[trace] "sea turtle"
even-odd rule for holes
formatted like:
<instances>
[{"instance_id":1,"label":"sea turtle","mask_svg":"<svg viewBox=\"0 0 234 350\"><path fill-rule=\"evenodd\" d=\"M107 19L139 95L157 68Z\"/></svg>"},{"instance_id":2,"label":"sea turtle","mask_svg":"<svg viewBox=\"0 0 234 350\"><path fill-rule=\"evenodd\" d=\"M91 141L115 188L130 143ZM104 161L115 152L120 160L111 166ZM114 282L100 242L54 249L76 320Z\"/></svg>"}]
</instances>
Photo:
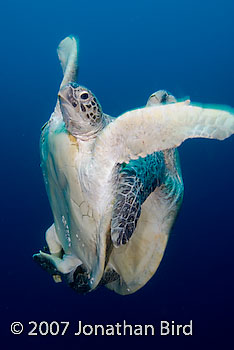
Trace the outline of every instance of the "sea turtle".
<instances>
[{"instance_id":1,"label":"sea turtle","mask_svg":"<svg viewBox=\"0 0 234 350\"><path fill-rule=\"evenodd\" d=\"M90 90L77 84L76 80L78 67L78 40L72 36L63 39L58 48L58 54L64 73L64 77L60 87L57 104L48 122L43 126L41 136L41 165L47 192L54 217L54 224L46 231L46 239L50 252L39 252L33 258L57 280L64 279L77 291L83 293L90 291L100 285L104 285L120 294L131 294L143 286L150 279L157 269L163 256L171 229L177 215L183 196L183 183L180 168L177 147L187 138L203 137L223 140L234 133L234 121L233 110L203 108L191 105L189 101L177 102L173 96L162 90L150 96L146 107L127 112L117 118L113 118L103 113L100 103Z\"/></svg>"}]
</instances>

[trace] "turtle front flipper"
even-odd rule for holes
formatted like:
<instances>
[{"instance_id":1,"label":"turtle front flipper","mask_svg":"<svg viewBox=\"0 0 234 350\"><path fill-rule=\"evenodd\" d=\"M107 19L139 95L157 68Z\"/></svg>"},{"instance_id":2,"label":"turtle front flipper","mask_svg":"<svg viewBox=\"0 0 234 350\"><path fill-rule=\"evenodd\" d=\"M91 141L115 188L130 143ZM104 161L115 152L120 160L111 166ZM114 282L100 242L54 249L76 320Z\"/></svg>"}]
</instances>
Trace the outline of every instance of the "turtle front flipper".
<instances>
[{"instance_id":1,"label":"turtle front flipper","mask_svg":"<svg viewBox=\"0 0 234 350\"><path fill-rule=\"evenodd\" d=\"M170 104L152 106L134 110L125 113L108 125L97 138L94 150L93 167L97 178L104 163L105 165L105 175L107 179L116 164L128 163L132 159L137 159L140 157L144 157L155 152L177 147L188 138L206 138L223 140L234 134L234 109L220 106L213 108L201 107L194 105L189 105L189 101Z\"/></svg>"},{"instance_id":2,"label":"turtle front flipper","mask_svg":"<svg viewBox=\"0 0 234 350\"><path fill-rule=\"evenodd\" d=\"M116 193L116 199L113 210L111 229L111 235L114 246L117 247L128 242L136 228L137 223L141 213L141 206L150 194L154 191L156 187L161 185L165 176L165 161L165 152L157 152L137 160L131 160L128 164L122 165L122 170L120 174L120 179ZM162 104L167 104L176 102L176 98L165 90L159 90L150 96L147 103L147 106Z\"/></svg>"},{"instance_id":3,"label":"turtle front flipper","mask_svg":"<svg viewBox=\"0 0 234 350\"><path fill-rule=\"evenodd\" d=\"M61 41L58 47L57 52L62 68L64 76L62 81L60 85L60 89L70 82L75 82L77 81L78 71L79 65L78 67L79 47L79 43L78 38L77 38L73 36L70 36L65 38L65 39ZM58 99L55 108L55 113L56 111L59 115L61 113L60 112L59 102Z\"/></svg>"},{"instance_id":4,"label":"turtle front flipper","mask_svg":"<svg viewBox=\"0 0 234 350\"><path fill-rule=\"evenodd\" d=\"M149 195L155 190L156 186L160 186L163 180L165 164L164 163L164 156L162 152L157 152L151 155L150 155L145 158L141 158L137 160L133 160L123 166L116 191L116 198L113 209L111 228L111 236L114 246L118 247L120 245L125 244L128 242L136 228L137 222L141 213L141 206Z\"/></svg>"},{"instance_id":5,"label":"turtle front flipper","mask_svg":"<svg viewBox=\"0 0 234 350\"><path fill-rule=\"evenodd\" d=\"M136 227L137 222L141 212L141 197L140 192L142 184L139 178L134 174L123 173L121 179L120 183L117 190L115 203L113 208L113 212L111 224L111 237L113 244L117 247L122 244L126 244L131 237Z\"/></svg>"},{"instance_id":6,"label":"turtle front flipper","mask_svg":"<svg viewBox=\"0 0 234 350\"><path fill-rule=\"evenodd\" d=\"M78 61L79 47L79 43L78 38L77 38L73 36L69 36L62 40L59 45L57 51L58 55L63 71L64 75L60 88L70 82L74 82L77 80L78 70Z\"/></svg>"}]
</instances>

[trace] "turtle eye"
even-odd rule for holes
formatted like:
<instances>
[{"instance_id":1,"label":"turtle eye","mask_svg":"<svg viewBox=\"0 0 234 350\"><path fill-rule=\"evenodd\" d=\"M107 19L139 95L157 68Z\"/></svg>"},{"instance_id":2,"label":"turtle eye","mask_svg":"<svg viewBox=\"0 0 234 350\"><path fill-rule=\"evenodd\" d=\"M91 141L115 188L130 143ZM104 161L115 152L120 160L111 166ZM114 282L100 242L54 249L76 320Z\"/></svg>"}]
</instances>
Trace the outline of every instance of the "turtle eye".
<instances>
[{"instance_id":1,"label":"turtle eye","mask_svg":"<svg viewBox=\"0 0 234 350\"><path fill-rule=\"evenodd\" d=\"M84 93L81 93L80 97L83 101L84 100L88 99L89 96L87 92L82 92Z\"/></svg>"}]
</instances>

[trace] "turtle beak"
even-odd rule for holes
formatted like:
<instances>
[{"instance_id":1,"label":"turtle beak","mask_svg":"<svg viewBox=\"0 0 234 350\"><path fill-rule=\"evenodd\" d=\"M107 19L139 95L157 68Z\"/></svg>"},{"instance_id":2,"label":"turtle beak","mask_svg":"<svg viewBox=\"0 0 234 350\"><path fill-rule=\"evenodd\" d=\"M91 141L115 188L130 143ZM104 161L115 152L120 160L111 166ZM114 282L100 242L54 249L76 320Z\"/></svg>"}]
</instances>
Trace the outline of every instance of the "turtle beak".
<instances>
[{"instance_id":1,"label":"turtle beak","mask_svg":"<svg viewBox=\"0 0 234 350\"><path fill-rule=\"evenodd\" d=\"M62 90L60 90L58 94L58 96L60 104L65 102L68 103L68 101L66 97L66 91Z\"/></svg>"},{"instance_id":2,"label":"turtle beak","mask_svg":"<svg viewBox=\"0 0 234 350\"><path fill-rule=\"evenodd\" d=\"M60 107L63 116L64 122L67 118L71 118L68 116L72 115L73 111L73 110L68 98L68 93L67 88L60 90L58 94L59 103Z\"/></svg>"},{"instance_id":3,"label":"turtle beak","mask_svg":"<svg viewBox=\"0 0 234 350\"><path fill-rule=\"evenodd\" d=\"M63 102L67 102L67 103L71 102L70 99L73 95L73 89L71 85L69 84L68 84L64 86L59 90L58 96L59 100Z\"/></svg>"},{"instance_id":4,"label":"turtle beak","mask_svg":"<svg viewBox=\"0 0 234 350\"><path fill-rule=\"evenodd\" d=\"M78 104L77 100L74 97L74 90L73 86L70 85L72 84L67 84L69 85L65 85L62 89L61 88L58 94L59 102L60 102L60 106L62 105L66 106L68 105L73 106L74 109Z\"/></svg>"},{"instance_id":5,"label":"turtle beak","mask_svg":"<svg viewBox=\"0 0 234 350\"><path fill-rule=\"evenodd\" d=\"M68 98L68 90L66 86L65 88L63 88L59 91L58 96L60 108L64 122L67 123L69 119L70 121L72 114L73 116L74 110L71 105Z\"/></svg>"}]
</instances>

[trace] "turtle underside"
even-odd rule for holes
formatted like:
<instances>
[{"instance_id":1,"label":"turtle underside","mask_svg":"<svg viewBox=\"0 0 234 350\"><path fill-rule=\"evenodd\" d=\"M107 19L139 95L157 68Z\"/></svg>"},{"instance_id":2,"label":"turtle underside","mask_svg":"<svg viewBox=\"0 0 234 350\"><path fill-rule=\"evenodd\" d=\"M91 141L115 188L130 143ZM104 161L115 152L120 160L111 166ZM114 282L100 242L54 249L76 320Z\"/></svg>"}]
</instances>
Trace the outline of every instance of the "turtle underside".
<instances>
[{"instance_id":1,"label":"turtle underside","mask_svg":"<svg viewBox=\"0 0 234 350\"><path fill-rule=\"evenodd\" d=\"M223 140L234 134L234 112L232 108L191 105L189 99L178 103L175 98L164 90L160 90L151 95L145 107L129 111L116 118L103 113L100 103L90 90L76 83L78 70L78 39L70 35L59 44L58 55L64 74L59 90L57 104L48 122L43 126L41 136L41 165L46 189L53 215L53 223L46 232L47 249L34 255L34 260L54 278L55 282L66 281L76 292L84 294L102 285L122 295L133 293L145 285L154 274L158 267L165 251L169 235L181 205L184 190L177 147L187 139L200 137Z\"/></svg>"}]
</instances>

